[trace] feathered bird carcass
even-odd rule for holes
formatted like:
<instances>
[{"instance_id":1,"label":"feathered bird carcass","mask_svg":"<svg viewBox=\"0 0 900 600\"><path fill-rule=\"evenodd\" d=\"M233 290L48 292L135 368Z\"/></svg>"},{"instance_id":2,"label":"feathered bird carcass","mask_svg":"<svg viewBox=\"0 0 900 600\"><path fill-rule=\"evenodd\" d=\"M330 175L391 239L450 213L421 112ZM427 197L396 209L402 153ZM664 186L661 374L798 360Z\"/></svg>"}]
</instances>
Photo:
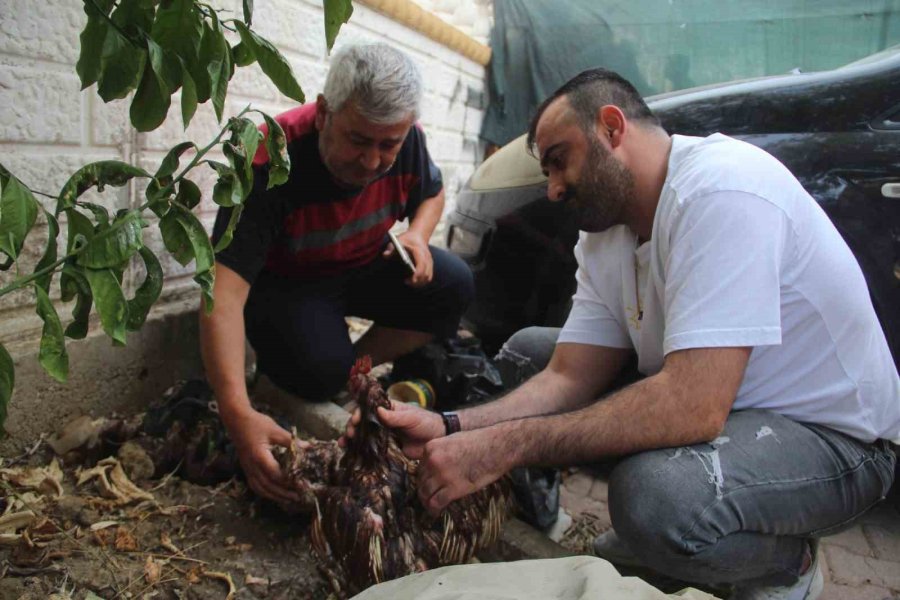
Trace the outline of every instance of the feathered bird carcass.
<instances>
[{"instance_id":1,"label":"feathered bird carcass","mask_svg":"<svg viewBox=\"0 0 900 600\"><path fill-rule=\"evenodd\" d=\"M417 497L417 463L403 455L397 436L378 422L376 407L392 407L386 393L370 373L371 361L366 357L357 361L352 370L348 386L361 410L361 423L345 451L334 442L317 441L307 444L298 440L280 458L282 468L292 484L304 496L303 508L313 512L312 537L313 548L332 580L338 594L356 593L374 584L438 566L467 562L481 549L493 543L499 536L501 524L512 505L511 489L505 478L451 504L437 517L430 516Z\"/></svg>"}]
</instances>

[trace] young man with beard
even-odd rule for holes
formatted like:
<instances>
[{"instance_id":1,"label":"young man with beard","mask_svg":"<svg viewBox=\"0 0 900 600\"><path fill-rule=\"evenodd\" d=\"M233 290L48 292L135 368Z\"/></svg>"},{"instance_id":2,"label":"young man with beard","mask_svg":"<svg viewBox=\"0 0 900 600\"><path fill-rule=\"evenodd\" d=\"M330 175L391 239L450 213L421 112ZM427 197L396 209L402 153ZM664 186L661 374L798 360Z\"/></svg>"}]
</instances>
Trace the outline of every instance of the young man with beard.
<instances>
[{"instance_id":1,"label":"young man with beard","mask_svg":"<svg viewBox=\"0 0 900 600\"><path fill-rule=\"evenodd\" d=\"M816 598L823 587L814 540L847 525L887 494L897 460L891 444L900 442L900 382L856 260L822 210L784 166L761 149L719 134L703 138L668 135L632 86L615 73L596 68L571 79L540 107L528 133L549 179L548 196L575 211L582 231L575 252L579 265L572 311L562 330L528 329L513 336L507 348L537 361L555 345L546 368L500 400L443 416L405 406L379 413L383 423L402 432L408 454L421 459L419 495L432 512L519 466L564 466L621 457L609 479L609 507L614 529L595 541L596 553L615 562L640 564L685 581L735 584L735 598ZM635 353L642 380L610 394L610 385Z\"/></svg>"},{"instance_id":2,"label":"young man with beard","mask_svg":"<svg viewBox=\"0 0 900 600\"><path fill-rule=\"evenodd\" d=\"M258 369L278 386L308 400L324 399L345 387L355 357L369 354L376 365L422 346L436 336L452 336L473 294L473 277L463 260L427 244L442 214L444 199L440 170L431 161L421 129L415 124L422 96L422 79L410 58L385 44L349 47L333 55L323 92L314 103L301 106L276 117L285 133L292 166L287 183L267 190L268 158L263 147L256 158L254 186L229 246L216 256L215 308L207 318L201 310L201 343L206 372L215 393L221 418L233 441L250 487L264 497L288 501L294 497L284 484L270 447L290 444L291 434L251 407L244 379L245 333L256 353ZM388 230L404 217L409 219L409 229L398 237L415 262L413 274L388 245ZM354 346L349 338L345 315L369 318L376 323ZM214 231L214 242L222 236L232 213L228 208L220 210Z\"/></svg>"}]
</instances>

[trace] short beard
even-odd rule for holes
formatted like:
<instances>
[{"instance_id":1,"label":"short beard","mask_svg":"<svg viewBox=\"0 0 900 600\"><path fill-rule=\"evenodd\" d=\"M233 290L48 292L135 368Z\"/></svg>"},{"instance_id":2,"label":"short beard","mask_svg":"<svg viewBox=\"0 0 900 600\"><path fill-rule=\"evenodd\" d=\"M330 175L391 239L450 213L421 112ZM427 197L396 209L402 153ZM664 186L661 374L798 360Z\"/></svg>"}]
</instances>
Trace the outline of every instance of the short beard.
<instances>
[{"instance_id":1,"label":"short beard","mask_svg":"<svg viewBox=\"0 0 900 600\"><path fill-rule=\"evenodd\" d=\"M567 206L574 212L577 225L580 230L594 233L603 231L615 225L622 224L626 207L633 202L635 195L635 184L633 174L608 151L598 140L588 138L588 152L583 170L577 183L566 191Z\"/></svg>"}]
</instances>

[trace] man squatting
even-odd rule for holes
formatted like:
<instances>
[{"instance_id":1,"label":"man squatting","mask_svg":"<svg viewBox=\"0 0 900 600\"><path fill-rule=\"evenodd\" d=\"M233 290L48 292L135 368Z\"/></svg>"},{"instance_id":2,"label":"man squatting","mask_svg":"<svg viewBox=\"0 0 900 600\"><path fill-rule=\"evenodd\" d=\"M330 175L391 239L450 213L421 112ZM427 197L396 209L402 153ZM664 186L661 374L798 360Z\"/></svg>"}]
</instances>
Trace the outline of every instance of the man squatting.
<instances>
[{"instance_id":1,"label":"man squatting","mask_svg":"<svg viewBox=\"0 0 900 600\"><path fill-rule=\"evenodd\" d=\"M816 598L823 587L815 540L847 526L886 495L894 476L895 444L900 443L900 382L857 261L826 215L784 166L761 149L717 133L705 138L668 135L631 84L608 69L592 69L568 81L539 107L527 136L548 178L548 196L573 210L579 223L577 287L570 316L561 330L529 328L509 339L506 351L530 358L543 370L499 400L463 410L449 418L404 404L379 412L379 419L402 434L406 454L420 460L419 496L432 512L522 466L564 466L620 458L609 479L609 507L613 529L595 540L596 553L615 562L639 564L684 581L735 584L735 598ZM642 380L616 391L609 387L635 353ZM352 437L358 413L349 421L346 434Z\"/></svg>"},{"instance_id":2,"label":"man squatting","mask_svg":"<svg viewBox=\"0 0 900 600\"><path fill-rule=\"evenodd\" d=\"M216 256L215 307L210 316L200 316L201 344L207 376L214 391L221 418L235 446L250 487L260 495L274 500L293 501L297 495L287 488L270 447L290 445L291 435L267 416L251 408L245 380L245 335L256 352L258 369L280 387L306 399L326 399L344 387L356 356L370 355L375 365L395 358L439 337L453 336L474 291L473 277L464 261L427 243L444 210L442 175L429 156L422 130L416 125L422 94L422 80L410 58L385 44L349 47L334 54L322 94L313 102L275 117L285 132L292 167L286 184L267 190L268 158L262 146L254 162L254 188L247 200L231 244ZM388 244L387 231L401 219L409 219L409 227L398 239L414 259L415 272L410 274ZM345 315L364 317L376 323L355 345L350 342ZM222 208L214 228L214 242L222 238L232 209Z\"/></svg>"}]
</instances>

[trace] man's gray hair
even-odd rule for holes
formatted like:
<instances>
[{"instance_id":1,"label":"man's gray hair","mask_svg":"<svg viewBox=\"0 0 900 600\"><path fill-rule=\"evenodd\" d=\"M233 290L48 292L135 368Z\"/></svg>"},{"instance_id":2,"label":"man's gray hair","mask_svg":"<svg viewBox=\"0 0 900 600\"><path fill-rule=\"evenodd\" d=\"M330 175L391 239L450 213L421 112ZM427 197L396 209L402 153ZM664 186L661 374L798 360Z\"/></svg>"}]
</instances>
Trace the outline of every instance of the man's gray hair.
<instances>
[{"instance_id":1,"label":"man's gray hair","mask_svg":"<svg viewBox=\"0 0 900 600\"><path fill-rule=\"evenodd\" d=\"M412 115L414 119L418 118L423 85L419 72L412 60L403 53L383 43L344 47L333 55L323 91L328 110L332 113L339 110L350 100L365 119L379 124L392 124L400 122Z\"/></svg>"}]
</instances>

